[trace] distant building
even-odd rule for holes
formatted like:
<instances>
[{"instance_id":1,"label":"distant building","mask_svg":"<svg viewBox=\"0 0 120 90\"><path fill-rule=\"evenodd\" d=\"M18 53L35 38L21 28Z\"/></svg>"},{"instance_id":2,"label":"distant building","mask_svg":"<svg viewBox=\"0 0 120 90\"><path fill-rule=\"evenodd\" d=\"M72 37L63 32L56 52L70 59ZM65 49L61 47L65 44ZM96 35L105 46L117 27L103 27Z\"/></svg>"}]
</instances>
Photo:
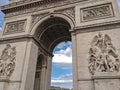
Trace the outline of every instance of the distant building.
<instances>
[{"instance_id":1,"label":"distant building","mask_svg":"<svg viewBox=\"0 0 120 90\"><path fill-rule=\"evenodd\" d=\"M51 90L71 90L73 89L64 88L51 86Z\"/></svg>"}]
</instances>

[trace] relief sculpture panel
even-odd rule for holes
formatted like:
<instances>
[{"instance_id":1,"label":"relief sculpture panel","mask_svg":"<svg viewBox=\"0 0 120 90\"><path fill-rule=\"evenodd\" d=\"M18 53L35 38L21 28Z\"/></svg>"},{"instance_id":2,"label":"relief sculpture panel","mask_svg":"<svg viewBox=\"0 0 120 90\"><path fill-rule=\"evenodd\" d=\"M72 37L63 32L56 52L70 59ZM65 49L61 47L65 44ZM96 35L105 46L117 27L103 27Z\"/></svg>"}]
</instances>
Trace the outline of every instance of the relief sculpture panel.
<instances>
[{"instance_id":1,"label":"relief sculpture panel","mask_svg":"<svg viewBox=\"0 0 120 90\"><path fill-rule=\"evenodd\" d=\"M100 32L99 35L97 35L94 37L92 42L91 43L91 48L89 50L89 65L88 67L91 74L95 74L95 72L119 72L120 62L119 57L116 50L118 50L113 46L111 38L107 35L108 34L102 35Z\"/></svg>"},{"instance_id":2,"label":"relief sculpture panel","mask_svg":"<svg viewBox=\"0 0 120 90\"><path fill-rule=\"evenodd\" d=\"M9 44L8 43L4 49L3 48L2 54L0 58L0 78L3 77L10 77L12 74L15 68L16 54L16 48L14 45L13 47Z\"/></svg>"},{"instance_id":3,"label":"relief sculpture panel","mask_svg":"<svg viewBox=\"0 0 120 90\"><path fill-rule=\"evenodd\" d=\"M25 31L25 28L26 20L22 20L20 21L19 21L7 23L5 28L4 35L9 34L11 34L23 32Z\"/></svg>"},{"instance_id":4,"label":"relief sculpture panel","mask_svg":"<svg viewBox=\"0 0 120 90\"><path fill-rule=\"evenodd\" d=\"M81 9L81 21L88 21L102 18L111 17L115 14L113 12L112 5L110 4L104 4L106 5L101 5L97 6L89 7Z\"/></svg>"}]
</instances>

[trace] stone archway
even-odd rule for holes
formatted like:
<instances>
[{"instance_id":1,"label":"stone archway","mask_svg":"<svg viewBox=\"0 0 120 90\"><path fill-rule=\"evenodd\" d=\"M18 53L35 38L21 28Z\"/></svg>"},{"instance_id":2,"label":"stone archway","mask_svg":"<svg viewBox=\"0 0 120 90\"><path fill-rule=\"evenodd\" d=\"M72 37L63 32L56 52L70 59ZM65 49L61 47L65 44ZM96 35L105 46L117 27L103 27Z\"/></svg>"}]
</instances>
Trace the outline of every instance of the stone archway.
<instances>
[{"instance_id":1,"label":"stone archway","mask_svg":"<svg viewBox=\"0 0 120 90\"><path fill-rule=\"evenodd\" d=\"M36 28L35 36L36 36L38 37L35 37L39 39L41 44L46 48L49 50L47 51L52 51L56 44L57 45L59 42L67 40L71 40L71 38L70 31L69 31L71 28L70 24L65 20L62 18L56 17L52 17L46 20L38 26L37 30Z\"/></svg>"},{"instance_id":2,"label":"stone archway","mask_svg":"<svg viewBox=\"0 0 120 90\"><path fill-rule=\"evenodd\" d=\"M51 17L43 21L37 28L34 34L39 41L39 42L43 47L45 49L50 53L52 54L54 47L59 43L63 41L71 41L71 36L70 31L71 27L69 23L64 19L60 17L53 17L55 16ZM45 75L48 74L50 75L51 73L51 71L48 72L47 70L50 70L51 67L52 66L48 66L46 60L47 59L42 59L43 62L46 62L46 64L41 62L42 66L41 64L41 69L42 73L40 72L38 72L40 76L39 79L40 82L37 82L40 84L35 83L33 84L37 84L33 86L37 87L33 90L49 90L45 87L50 87L50 83L48 84L47 82L51 82L47 80L50 80L51 76L47 76ZM44 54L44 58L48 57L45 54L45 53L42 54ZM39 63L38 61L38 63L37 66ZM37 86L39 85L40 87ZM41 81L40 79L41 77ZM41 53L41 50L40 51ZM37 73L36 74L37 76Z\"/></svg>"},{"instance_id":3,"label":"stone archway","mask_svg":"<svg viewBox=\"0 0 120 90\"><path fill-rule=\"evenodd\" d=\"M1 8L5 15L5 20L3 25L2 32L0 32L0 90L33 90L34 88L35 75L37 63L37 60L42 59L46 61L46 65L42 64L42 71L44 75L41 75L45 81L40 84L43 90L48 90L51 88L47 87L50 85L50 79L51 65L52 55L51 53L56 44L62 41L68 40L72 40L73 64L73 90L119 90L120 88L120 80L119 82L120 76L120 58L119 60L120 52L120 34L119 36L120 30L120 17L119 10L117 6L117 0L11 0L9 5L6 5ZM41 57L41 53L45 57L43 58ZM99 64L101 60L102 64Z\"/></svg>"}]
</instances>

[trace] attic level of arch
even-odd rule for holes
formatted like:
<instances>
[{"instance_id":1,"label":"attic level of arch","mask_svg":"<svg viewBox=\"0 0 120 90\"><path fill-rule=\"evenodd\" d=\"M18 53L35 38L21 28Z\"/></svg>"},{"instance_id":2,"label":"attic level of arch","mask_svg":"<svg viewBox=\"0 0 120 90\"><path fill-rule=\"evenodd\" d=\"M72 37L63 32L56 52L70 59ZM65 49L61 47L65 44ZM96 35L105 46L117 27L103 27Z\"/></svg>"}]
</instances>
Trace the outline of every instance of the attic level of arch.
<instances>
[{"instance_id":1,"label":"attic level of arch","mask_svg":"<svg viewBox=\"0 0 120 90\"><path fill-rule=\"evenodd\" d=\"M81 2L90 1L88 0L20 0L20 1L12 3L9 4L1 7L1 10L6 14L7 14L20 11L24 10L31 9L32 13L33 11L37 11L36 10L35 6L36 7L38 8L39 6L39 10L41 10L51 8L57 7L70 4ZM35 10L32 11L32 9L35 9Z\"/></svg>"}]
</instances>

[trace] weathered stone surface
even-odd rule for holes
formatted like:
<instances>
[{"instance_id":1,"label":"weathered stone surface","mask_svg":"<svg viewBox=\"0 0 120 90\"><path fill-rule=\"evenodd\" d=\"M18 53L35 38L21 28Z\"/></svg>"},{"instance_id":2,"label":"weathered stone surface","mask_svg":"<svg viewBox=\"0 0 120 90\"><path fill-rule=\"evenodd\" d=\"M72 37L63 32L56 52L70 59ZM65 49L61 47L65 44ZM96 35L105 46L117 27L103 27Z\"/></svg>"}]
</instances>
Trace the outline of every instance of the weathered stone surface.
<instances>
[{"instance_id":1,"label":"weathered stone surface","mask_svg":"<svg viewBox=\"0 0 120 90\"><path fill-rule=\"evenodd\" d=\"M119 90L120 86L119 84L120 74L120 61L119 63L120 55L120 16L116 0L11 0L10 4L2 7L2 10L5 14L5 19L3 27L0 33L0 90L50 90L51 65L52 59L52 51L55 46L60 42L68 40L72 40L73 52L73 90ZM4 68L9 65L8 69Z\"/></svg>"}]
</instances>

